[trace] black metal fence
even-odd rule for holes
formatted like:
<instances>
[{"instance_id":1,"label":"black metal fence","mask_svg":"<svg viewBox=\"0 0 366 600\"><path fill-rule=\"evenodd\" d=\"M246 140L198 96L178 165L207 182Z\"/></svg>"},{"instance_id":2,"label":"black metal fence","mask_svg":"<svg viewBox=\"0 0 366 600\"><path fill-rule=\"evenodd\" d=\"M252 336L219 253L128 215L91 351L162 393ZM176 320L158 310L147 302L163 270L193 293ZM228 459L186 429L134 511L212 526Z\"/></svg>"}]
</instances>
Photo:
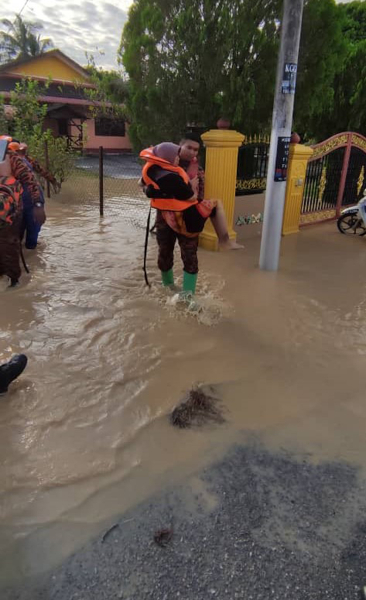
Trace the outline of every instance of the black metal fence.
<instances>
[{"instance_id":1,"label":"black metal fence","mask_svg":"<svg viewBox=\"0 0 366 600\"><path fill-rule=\"evenodd\" d=\"M263 192L266 188L266 182L268 165L270 140L268 136L254 136L248 138L239 149L238 156L236 195L243 195Z\"/></svg>"},{"instance_id":2,"label":"black metal fence","mask_svg":"<svg viewBox=\"0 0 366 600\"><path fill-rule=\"evenodd\" d=\"M361 199L364 194L364 190L366 186L366 152L356 147L352 147L351 150L345 186L342 202L342 206L350 205Z\"/></svg>"},{"instance_id":3,"label":"black metal fence","mask_svg":"<svg viewBox=\"0 0 366 600\"><path fill-rule=\"evenodd\" d=\"M366 167L366 151L352 145L347 155L347 147L339 147L327 154L310 161L307 168L301 213L306 214L319 212L333 209L339 212L341 207L356 203L363 196Z\"/></svg>"},{"instance_id":4,"label":"black metal fence","mask_svg":"<svg viewBox=\"0 0 366 600\"><path fill-rule=\"evenodd\" d=\"M342 170L345 148L340 148L335 151L314 161L309 162L307 169L303 199L301 211L302 214L311 213L324 210L335 209L336 205Z\"/></svg>"}]
</instances>

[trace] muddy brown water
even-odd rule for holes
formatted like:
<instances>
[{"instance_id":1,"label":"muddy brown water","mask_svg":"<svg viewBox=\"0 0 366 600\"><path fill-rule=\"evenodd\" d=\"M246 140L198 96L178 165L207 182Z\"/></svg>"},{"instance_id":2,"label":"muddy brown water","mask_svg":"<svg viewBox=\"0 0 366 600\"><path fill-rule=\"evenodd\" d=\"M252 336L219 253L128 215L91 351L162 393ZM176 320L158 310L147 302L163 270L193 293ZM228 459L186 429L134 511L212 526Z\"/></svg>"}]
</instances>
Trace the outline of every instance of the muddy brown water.
<instances>
[{"instance_id":1,"label":"muddy brown water","mask_svg":"<svg viewBox=\"0 0 366 600\"><path fill-rule=\"evenodd\" d=\"M283 240L281 270L277 274L258 271L259 236L248 241L245 251L216 254L200 251L199 299L203 310L193 315L175 304L174 297L161 289L155 264L156 242L150 241L148 264L153 289L145 289L141 267L144 233L117 212L100 220L95 211L51 202L37 253L25 252L31 271L17 290L4 290L5 282L0 280L0 361L8 359L15 352L25 352L30 359L26 372L0 401L0 584L37 575L56 565L96 533L102 532L124 511L163 486L217 458L241 431L258 434L272 448L284 447L311 456L312 460L343 459L364 467L366 462L364 379L366 359L366 240L339 235L333 223L308 229ZM226 425L182 432L172 428L166 415L192 385L199 382L213 384L225 407ZM182 269L177 255L177 276ZM245 240L245 230L240 228L240 237Z\"/></svg>"}]
</instances>

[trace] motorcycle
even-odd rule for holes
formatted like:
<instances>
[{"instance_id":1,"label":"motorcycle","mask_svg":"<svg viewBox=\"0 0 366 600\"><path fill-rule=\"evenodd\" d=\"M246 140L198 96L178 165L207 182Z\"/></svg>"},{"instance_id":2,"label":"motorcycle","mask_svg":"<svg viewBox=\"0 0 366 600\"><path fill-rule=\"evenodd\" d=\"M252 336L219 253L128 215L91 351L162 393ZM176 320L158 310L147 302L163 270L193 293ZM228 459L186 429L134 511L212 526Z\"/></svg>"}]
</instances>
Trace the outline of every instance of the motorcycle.
<instances>
[{"instance_id":1,"label":"motorcycle","mask_svg":"<svg viewBox=\"0 0 366 600\"><path fill-rule=\"evenodd\" d=\"M343 234L349 234L362 236L366 235L366 188L363 192L364 195L357 204L349 207L343 210L337 222L338 229Z\"/></svg>"}]
</instances>

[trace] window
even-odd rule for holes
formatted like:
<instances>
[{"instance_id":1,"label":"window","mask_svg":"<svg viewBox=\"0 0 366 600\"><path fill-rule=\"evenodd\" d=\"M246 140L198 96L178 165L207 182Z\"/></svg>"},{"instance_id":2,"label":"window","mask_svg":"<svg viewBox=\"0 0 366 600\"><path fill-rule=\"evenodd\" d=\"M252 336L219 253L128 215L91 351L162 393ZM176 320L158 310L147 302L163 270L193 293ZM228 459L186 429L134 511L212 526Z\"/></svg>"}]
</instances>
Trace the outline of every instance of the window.
<instances>
[{"instance_id":1,"label":"window","mask_svg":"<svg viewBox=\"0 0 366 600\"><path fill-rule=\"evenodd\" d=\"M120 119L104 118L95 118L95 136L114 136L125 137L125 121Z\"/></svg>"},{"instance_id":2,"label":"window","mask_svg":"<svg viewBox=\"0 0 366 600\"><path fill-rule=\"evenodd\" d=\"M60 136L67 136L68 134L68 120L66 119L58 119L58 132Z\"/></svg>"}]
</instances>

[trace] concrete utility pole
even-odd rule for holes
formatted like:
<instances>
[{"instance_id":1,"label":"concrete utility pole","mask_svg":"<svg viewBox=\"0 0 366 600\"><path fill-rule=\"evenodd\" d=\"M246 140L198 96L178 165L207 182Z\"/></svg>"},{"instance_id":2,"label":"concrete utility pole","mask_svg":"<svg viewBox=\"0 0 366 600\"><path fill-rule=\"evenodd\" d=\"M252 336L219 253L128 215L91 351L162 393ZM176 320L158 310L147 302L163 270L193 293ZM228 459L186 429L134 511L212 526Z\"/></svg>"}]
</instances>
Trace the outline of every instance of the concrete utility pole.
<instances>
[{"instance_id":1,"label":"concrete utility pole","mask_svg":"<svg viewBox=\"0 0 366 600\"><path fill-rule=\"evenodd\" d=\"M286 186L286 179L288 156L291 133L298 58L304 0L284 0L281 41L277 70L276 86L273 111L271 139L264 213L264 220L260 254L260 269L276 271L278 268Z\"/></svg>"}]
</instances>

